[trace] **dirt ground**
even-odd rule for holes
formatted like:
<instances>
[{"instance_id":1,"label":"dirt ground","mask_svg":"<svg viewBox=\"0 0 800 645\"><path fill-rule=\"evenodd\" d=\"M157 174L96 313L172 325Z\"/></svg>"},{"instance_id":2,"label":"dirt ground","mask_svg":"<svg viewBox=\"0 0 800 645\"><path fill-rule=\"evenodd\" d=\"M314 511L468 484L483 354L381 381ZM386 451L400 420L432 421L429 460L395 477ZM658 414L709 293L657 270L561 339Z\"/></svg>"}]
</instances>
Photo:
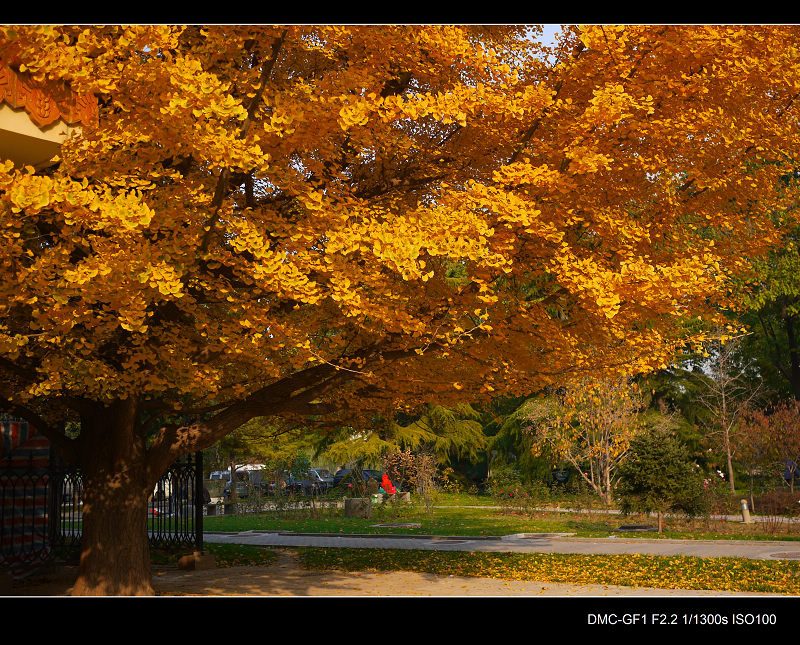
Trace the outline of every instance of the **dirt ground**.
<instances>
[{"instance_id":1,"label":"dirt ground","mask_svg":"<svg viewBox=\"0 0 800 645\"><path fill-rule=\"evenodd\" d=\"M222 568L188 571L166 566L153 567L153 584L157 596L280 596L303 597L326 596L440 597L587 596L693 596L698 597L744 595L762 596L767 594L736 594L720 592L618 587L609 585L577 585L437 575L408 572L369 572L315 571L302 568L293 553L279 550L280 556L273 566ZM68 596L75 573L75 568L63 568L0 590L0 596Z\"/></svg>"}]
</instances>

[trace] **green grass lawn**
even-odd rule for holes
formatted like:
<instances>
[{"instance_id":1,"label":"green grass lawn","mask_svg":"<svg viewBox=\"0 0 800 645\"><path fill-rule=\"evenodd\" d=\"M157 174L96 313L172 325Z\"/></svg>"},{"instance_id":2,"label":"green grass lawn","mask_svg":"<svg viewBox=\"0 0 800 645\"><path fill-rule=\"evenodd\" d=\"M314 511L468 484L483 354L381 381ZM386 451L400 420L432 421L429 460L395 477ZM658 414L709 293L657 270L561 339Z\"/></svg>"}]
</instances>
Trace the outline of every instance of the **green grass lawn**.
<instances>
[{"instance_id":1,"label":"green grass lawn","mask_svg":"<svg viewBox=\"0 0 800 645\"><path fill-rule=\"evenodd\" d=\"M340 507L290 509L204 518L204 531L243 531L247 530L288 531L301 533L404 534L470 536L498 536L519 533L573 533L579 537L605 537L619 534L620 527L632 524L656 525L655 518L605 513L596 508L589 512L573 513L519 509L511 506L497 506L497 502L485 496L470 496L462 493L455 495L439 494L433 509L427 509L417 499L411 504L373 505L373 518L365 519L345 518ZM746 525L740 522L681 518L667 518L665 532L625 532L626 537L651 537L686 539L763 539L800 540L800 525L786 522L768 525L761 523ZM420 526L386 526L392 524L416 524Z\"/></svg>"}]
</instances>

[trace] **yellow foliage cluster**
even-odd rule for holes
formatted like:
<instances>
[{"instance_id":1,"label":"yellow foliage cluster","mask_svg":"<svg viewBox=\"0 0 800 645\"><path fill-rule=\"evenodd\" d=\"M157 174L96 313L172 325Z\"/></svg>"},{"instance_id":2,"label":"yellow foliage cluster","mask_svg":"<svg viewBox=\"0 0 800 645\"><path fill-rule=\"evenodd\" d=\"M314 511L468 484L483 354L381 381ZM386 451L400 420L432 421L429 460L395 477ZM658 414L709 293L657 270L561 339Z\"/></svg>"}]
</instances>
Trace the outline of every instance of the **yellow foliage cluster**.
<instances>
[{"instance_id":1,"label":"yellow foliage cluster","mask_svg":"<svg viewBox=\"0 0 800 645\"><path fill-rule=\"evenodd\" d=\"M503 392L523 393L591 371L612 375L652 369L666 364L676 349L699 338L686 332L691 321L717 319L726 299L725 283L743 257L763 252L777 239L769 217L797 197L779 185L797 155L798 28L659 25L571 27L550 50L517 26L17 26L0 28L2 58L41 84L58 80L99 96L100 120L65 143L56 164L41 173L0 160L0 359L14 367L3 394L19 404L48 392L108 401L135 395L177 409L190 400L230 403L283 382L306 401L346 401L355 409Z\"/></svg>"}]
</instances>

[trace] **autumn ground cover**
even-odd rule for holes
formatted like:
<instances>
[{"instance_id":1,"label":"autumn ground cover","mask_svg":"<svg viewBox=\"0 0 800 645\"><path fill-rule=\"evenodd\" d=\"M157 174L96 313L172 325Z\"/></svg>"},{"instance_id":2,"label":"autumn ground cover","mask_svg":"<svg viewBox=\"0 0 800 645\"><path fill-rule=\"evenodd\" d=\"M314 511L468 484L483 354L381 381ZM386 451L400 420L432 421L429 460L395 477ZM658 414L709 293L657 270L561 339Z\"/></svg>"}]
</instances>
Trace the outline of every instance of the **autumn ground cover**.
<instances>
[{"instance_id":1,"label":"autumn ground cover","mask_svg":"<svg viewBox=\"0 0 800 645\"><path fill-rule=\"evenodd\" d=\"M302 566L315 571L334 570L352 572L377 571L409 571L419 573L555 583L616 585L653 588L796 594L800 594L800 563L792 561L770 561L735 558L703 558L684 556L656 556L636 554L610 555L453 552L382 549L299 548L290 550L296 553ZM249 566L264 567L274 565L280 549L246 545L206 544L205 549L213 554L218 568ZM155 565L174 563L174 555L167 552L156 552L152 558Z\"/></svg>"},{"instance_id":2,"label":"autumn ground cover","mask_svg":"<svg viewBox=\"0 0 800 645\"><path fill-rule=\"evenodd\" d=\"M272 566L278 558L278 554L276 550L257 547L252 547L244 545L208 544L204 548L215 555L215 566L225 568L239 566ZM151 554L152 562L157 565L174 564L175 556L173 551L166 549L156 549Z\"/></svg>"},{"instance_id":3,"label":"autumn ground cover","mask_svg":"<svg viewBox=\"0 0 800 645\"><path fill-rule=\"evenodd\" d=\"M701 558L684 556L551 554L456 552L380 549L302 548L296 550L302 566L315 570L374 571L410 571L421 573L557 583L603 584L654 588L800 594L800 563L792 561L756 561L737 558ZM445 534L450 535L502 535L520 532L567 532L586 537L619 534L618 527L648 520L646 516L625 516L597 511L583 512L537 511L533 513L492 505L487 497L443 495L434 509L412 504L390 518L379 510L371 519L344 518L339 508L311 517L308 511L298 510L274 513L207 518L207 530L243 530L252 529L306 532ZM799 529L790 522L781 523L782 531L772 531L762 522L746 525L740 522L672 517L660 537L690 539L800 539ZM217 566L267 565L275 549L237 545L206 544L206 548L215 555ZM375 526L387 519L420 525L403 527ZM625 537L657 537L655 532L632 533ZM464 506L471 498L482 501L483 505Z\"/></svg>"},{"instance_id":4,"label":"autumn ground cover","mask_svg":"<svg viewBox=\"0 0 800 645\"><path fill-rule=\"evenodd\" d=\"M412 550L316 549L300 549L301 560L306 567L313 569L336 569L350 571L376 570L381 571L411 571L442 575L469 576L577 584L605 584L637 587L798 594L800 590L800 563L781 561L759 561L736 558L702 558L683 556L664 557L636 554L618 555L541 554L421 551Z\"/></svg>"},{"instance_id":5,"label":"autumn ground cover","mask_svg":"<svg viewBox=\"0 0 800 645\"><path fill-rule=\"evenodd\" d=\"M282 549L294 552L301 566L314 571L407 571L419 573L555 583L617 585L635 587L765 593L800 594L800 563L792 561L756 561L739 558L701 558L685 556L656 556L636 554L609 555L516 553L448 552L390 549L297 548L289 549L244 545L208 543L203 547L215 557L216 568L274 566ZM308 508L205 518L206 531L280 530L284 531L342 533L402 533L489 536L525 532L565 532L584 537L618 535L620 526L653 522L645 516L625 516L596 509L571 512L552 510L524 511L496 504L490 497L461 494L441 494L431 510L416 502L395 510L378 508L371 519L344 518L340 507L312 513ZM654 532L625 532L626 538L735 539L800 540L800 527L788 521L779 523L780 530L771 530L762 520L748 526L736 521L702 518L670 517L661 536ZM175 551L154 549L150 555L155 566L175 566ZM419 526L375 526L389 522Z\"/></svg>"}]
</instances>

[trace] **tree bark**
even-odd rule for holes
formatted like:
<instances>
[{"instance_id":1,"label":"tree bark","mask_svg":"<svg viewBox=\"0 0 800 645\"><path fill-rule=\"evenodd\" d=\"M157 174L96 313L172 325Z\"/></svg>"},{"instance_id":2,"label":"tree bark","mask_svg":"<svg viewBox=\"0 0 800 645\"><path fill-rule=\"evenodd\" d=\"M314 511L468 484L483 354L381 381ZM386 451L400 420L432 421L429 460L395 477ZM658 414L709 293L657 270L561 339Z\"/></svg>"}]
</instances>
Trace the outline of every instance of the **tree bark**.
<instances>
[{"instance_id":1,"label":"tree bark","mask_svg":"<svg viewBox=\"0 0 800 645\"><path fill-rule=\"evenodd\" d=\"M84 486L82 548L77 579L71 595L153 595L147 526L147 503L154 486L170 465L181 455L204 448L255 416L284 409L301 409L314 394L314 379L319 376L324 380L333 369L326 365L283 380L216 414L213 419L184 426L170 425L162 428L148 448L140 418L140 405L135 397L116 401L106 406L89 402L81 415L81 432L74 444L74 462L81 468ZM292 398L291 393L304 387L302 393Z\"/></svg>"},{"instance_id":2,"label":"tree bark","mask_svg":"<svg viewBox=\"0 0 800 645\"><path fill-rule=\"evenodd\" d=\"M605 491L603 500L606 506L611 506L612 489L611 478L611 473L610 468L607 464L605 467L604 478Z\"/></svg>"},{"instance_id":3,"label":"tree bark","mask_svg":"<svg viewBox=\"0 0 800 645\"><path fill-rule=\"evenodd\" d=\"M84 501L82 549L77 579L70 595L122 596L153 595L147 523L147 496L140 493L135 495L126 490L127 486L115 487L117 477L85 473L86 481Z\"/></svg>"},{"instance_id":4,"label":"tree bark","mask_svg":"<svg viewBox=\"0 0 800 645\"><path fill-rule=\"evenodd\" d=\"M728 430L726 430L725 440L726 460L730 491L733 495L735 491L734 472L733 467L732 452L730 438L730 434Z\"/></svg>"},{"instance_id":5,"label":"tree bark","mask_svg":"<svg viewBox=\"0 0 800 645\"><path fill-rule=\"evenodd\" d=\"M83 419L79 444L79 463L84 481L82 548L77 579L71 595L153 595L147 525L147 503L153 484L147 468L144 439L136 421L137 413L135 400L125 400L102 409Z\"/></svg>"}]
</instances>

